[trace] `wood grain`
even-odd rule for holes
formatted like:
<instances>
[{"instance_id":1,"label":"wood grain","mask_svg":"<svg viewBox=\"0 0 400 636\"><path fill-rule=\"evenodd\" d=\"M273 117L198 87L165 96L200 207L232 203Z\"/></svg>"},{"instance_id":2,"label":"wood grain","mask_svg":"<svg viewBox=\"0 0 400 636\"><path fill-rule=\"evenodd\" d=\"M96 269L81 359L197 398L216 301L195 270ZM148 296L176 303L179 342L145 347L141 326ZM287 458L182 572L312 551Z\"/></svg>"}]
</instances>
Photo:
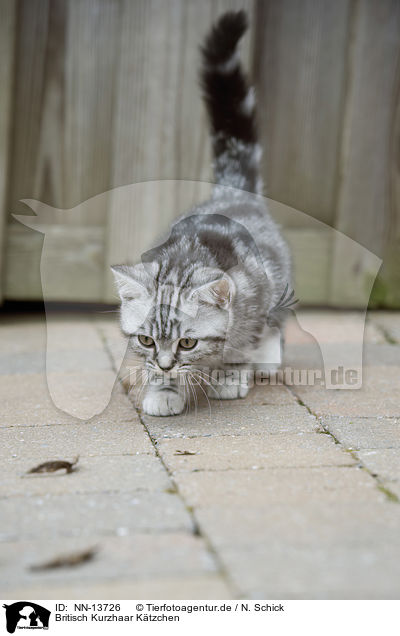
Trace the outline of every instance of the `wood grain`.
<instances>
[{"instance_id":1,"label":"wood grain","mask_svg":"<svg viewBox=\"0 0 400 636\"><path fill-rule=\"evenodd\" d=\"M263 146L265 150L264 175L268 197L297 208L303 212L327 223L333 221L336 183L337 157L340 141L348 27L350 2L346 0L303 0L299 2L292 0L260 0L257 4L257 23L254 69L258 96L260 125Z\"/></svg>"},{"instance_id":2,"label":"wood grain","mask_svg":"<svg viewBox=\"0 0 400 636\"><path fill-rule=\"evenodd\" d=\"M199 44L215 18L229 8L246 8L252 27L243 42L243 59L256 81L262 142L265 150L264 175L267 195L277 203L273 211L287 232L296 265L296 289L303 303L363 307L375 279L376 257L333 234L333 227L385 260L373 292L373 303L382 306L400 306L400 35L400 3L396 0L216 0L0 0L2 68L0 106L0 212L5 231L5 298L41 299L42 291L39 266L44 236L14 222L9 213L28 214L20 199L39 199L59 209L44 222L52 240L51 259L60 253L60 267L55 267L52 280L46 283L47 298L116 302L109 264L136 260L176 217L209 194L211 178L210 150L205 113L198 89ZM79 208L79 215L63 213L102 192L108 194ZM138 184L124 193L119 187ZM299 211L296 215L279 202ZM315 218L327 225L312 225Z\"/></svg>"},{"instance_id":3,"label":"wood grain","mask_svg":"<svg viewBox=\"0 0 400 636\"><path fill-rule=\"evenodd\" d=\"M0 303L3 296L3 278L5 235L7 212L7 189L10 164L9 160L10 132L12 121L12 99L14 71L14 57L16 26L16 6L12 0L0 0L0 14L2 18L0 24L0 84L1 88L0 97Z\"/></svg>"},{"instance_id":4,"label":"wood grain","mask_svg":"<svg viewBox=\"0 0 400 636\"><path fill-rule=\"evenodd\" d=\"M392 147L395 101L398 97L398 75L400 56L400 3L396 0L365 0L357 4L353 20L352 41L349 53L349 77L343 126L343 136L340 155L340 174L335 221L336 228L365 247L379 257L383 258L393 224L389 201L393 156ZM361 303L371 282L370 264L372 257L358 258L356 253L343 252L343 244L340 240L334 247L331 286L332 302L341 305L352 305ZM399 216L400 210L392 211L392 216ZM345 271L352 271L352 276L345 275Z\"/></svg>"},{"instance_id":5,"label":"wood grain","mask_svg":"<svg viewBox=\"0 0 400 636\"><path fill-rule=\"evenodd\" d=\"M153 181L136 189L134 209L130 203L124 201L119 192L110 193L109 223L107 229L107 259L110 265L126 261L137 262L142 254L169 226L172 220L187 210L210 190L209 183L212 179L210 150L206 119L198 85L199 45L214 18L229 8L247 8L251 18L254 3L250 0L243 1L221 0L217 2L186 0L140 0L122 3L122 24L118 73L116 84L113 144L113 186ZM111 273L105 269L105 298L111 299L115 293ZM249 63L251 38L247 35L243 51L244 61Z\"/></svg>"}]
</instances>

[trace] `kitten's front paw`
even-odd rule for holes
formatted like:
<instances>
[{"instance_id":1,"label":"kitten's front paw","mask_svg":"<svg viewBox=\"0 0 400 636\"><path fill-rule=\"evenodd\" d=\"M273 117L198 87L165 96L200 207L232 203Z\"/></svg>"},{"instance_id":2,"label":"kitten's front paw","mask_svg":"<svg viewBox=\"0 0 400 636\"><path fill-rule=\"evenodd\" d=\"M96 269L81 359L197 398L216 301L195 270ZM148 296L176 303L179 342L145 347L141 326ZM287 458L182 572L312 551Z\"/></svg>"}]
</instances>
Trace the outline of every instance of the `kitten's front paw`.
<instances>
[{"instance_id":1,"label":"kitten's front paw","mask_svg":"<svg viewBox=\"0 0 400 636\"><path fill-rule=\"evenodd\" d=\"M171 390L165 389L157 392L150 392L144 397L142 406L144 413L154 416L165 416L176 415L181 414L185 406L185 401L181 395Z\"/></svg>"},{"instance_id":2,"label":"kitten's front paw","mask_svg":"<svg viewBox=\"0 0 400 636\"><path fill-rule=\"evenodd\" d=\"M225 385L212 384L211 386L207 386L207 395L212 399L232 399L245 398L249 391L249 386L246 384L240 384L231 386Z\"/></svg>"}]
</instances>

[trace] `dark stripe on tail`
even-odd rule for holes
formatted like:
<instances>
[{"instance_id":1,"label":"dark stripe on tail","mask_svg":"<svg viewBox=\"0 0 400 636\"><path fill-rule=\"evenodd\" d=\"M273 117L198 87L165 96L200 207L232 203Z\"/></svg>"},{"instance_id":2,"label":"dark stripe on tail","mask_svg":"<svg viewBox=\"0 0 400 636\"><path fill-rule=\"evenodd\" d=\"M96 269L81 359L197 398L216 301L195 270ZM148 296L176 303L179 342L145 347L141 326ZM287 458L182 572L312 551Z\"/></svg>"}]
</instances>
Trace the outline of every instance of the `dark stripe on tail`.
<instances>
[{"instance_id":1,"label":"dark stripe on tail","mask_svg":"<svg viewBox=\"0 0 400 636\"><path fill-rule=\"evenodd\" d=\"M259 191L259 175L258 171L259 155L257 151L257 134L253 90L249 88L247 81L239 62L238 44L247 28L247 18L244 11L225 13L212 28L201 48L203 63L201 71L201 82L205 102L207 107L213 138L213 150L215 158L215 173L217 184L228 185L252 191Z\"/></svg>"}]
</instances>

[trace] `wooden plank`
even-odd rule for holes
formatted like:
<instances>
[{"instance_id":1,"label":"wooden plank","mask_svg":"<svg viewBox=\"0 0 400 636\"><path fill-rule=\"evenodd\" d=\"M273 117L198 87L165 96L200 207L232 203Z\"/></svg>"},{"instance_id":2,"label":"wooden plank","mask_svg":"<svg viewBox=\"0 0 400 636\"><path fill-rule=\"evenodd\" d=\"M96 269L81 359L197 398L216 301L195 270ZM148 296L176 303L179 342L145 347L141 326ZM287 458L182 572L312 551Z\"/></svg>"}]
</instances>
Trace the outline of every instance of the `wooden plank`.
<instances>
[{"instance_id":1,"label":"wooden plank","mask_svg":"<svg viewBox=\"0 0 400 636\"><path fill-rule=\"evenodd\" d=\"M113 302L115 298L107 264L120 260L121 251L116 251L117 239L122 239L122 256L131 255L139 235L141 239L136 251L139 255L163 226L206 193L211 175L208 138L204 111L197 85L199 55L198 45L214 18L228 8L247 7L251 12L254 0L223 0L202 2L175 0L166 3L159 0L131 2L127 0L53 0L21 0L17 85L18 110L15 116L14 136L13 177L10 192L10 208L12 212L27 212L18 202L20 198L36 198L58 208L54 216L54 225L68 226L77 223L83 228L91 226L96 230L103 228L108 213L107 243L113 248L104 250L104 261L100 266L107 285L106 298ZM169 177L171 181L158 197L143 191L144 199L138 200L134 215L119 223L119 211L113 213L114 197L100 199L98 208L88 207L80 219L64 217L60 208L69 208L97 193L122 184ZM15 266L18 255L29 253L33 263L39 263L40 254L20 248L31 241L33 250L38 249L42 241L24 227L10 231L8 269ZM39 293L40 285L39 271L34 269L28 280L17 281L12 274L8 277L7 292L10 298ZM90 283L87 290L88 299L97 298L97 288ZM244 57L250 60L250 37L244 45ZM65 286L65 300L74 299ZM72 243L70 258L75 259ZM159 204L156 214L154 200Z\"/></svg>"},{"instance_id":2,"label":"wooden plank","mask_svg":"<svg viewBox=\"0 0 400 636\"><path fill-rule=\"evenodd\" d=\"M118 50L119 1L101 0L69 1L59 0L20 0L16 79L16 106L14 117L13 155L10 194L10 205L15 207L21 198L35 198L60 208L69 208L108 188L110 184L110 159L114 72ZM101 218L84 221L100 224Z\"/></svg>"},{"instance_id":3,"label":"wooden plank","mask_svg":"<svg viewBox=\"0 0 400 636\"><path fill-rule=\"evenodd\" d=\"M263 145L265 149L264 173L267 196L294 207L327 223L331 223L334 213L338 146L340 141L346 57L346 42L348 37L350 1L346 0L279 0L257 0L257 26L254 68L258 96L260 125Z\"/></svg>"},{"instance_id":4,"label":"wooden plank","mask_svg":"<svg viewBox=\"0 0 400 636\"><path fill-rule=\"evenodd\" d=\"M104 228L99 227L66 226L52 224L41 227L45 235L45 239L42 233L26 229L20 224L9 225L7 236L8 265L5 280L5 297L15 300L32 300L86 302L102 302L102 269L104 249Z\"/></svg>"},{"instance_id":5,"label":"wooden plank","mask_svg":"<svg viewBox=\"0 0 400 636\"><path fill-rule=\"evenodd\" d=\"M329 304L329 288L331 256L334 230L325 224L295 208L268 198L268 207L271 215L281 228L289 244L292 258L293 286L295 294L301 305L308 305Z\"/></svg>"},{"instance_id":6,"label":"wooden plank","mask_svg":"<svg viewBox=\"0 0 400 636\"><path fill-rule=\"evenodd\" d=\"M400 147L399 143L400 137L400 66L399 64L395 85L397 89L393 97L393 101L395 110L393 120L393 130L390 135L390 151L389 162L390 168L388 198L388 211L389 231L383 255L383 263L372 291L370 302L371 306L379 307L400 308Z\"/></svg>"},{"instance_id":7,"label":"wooden plank","mask_svg":"<svg viewBox=\"0 0 400 636\"><path fill-rule=\"evenodd\" d=\"M6 295L16 300L36 300L43 297L47 300L99 302L103 300L103 295L99 273L103 261L104 229L100 228L56 225L42 225L41 230L46 232L46 243L43 242L43 234L36 232L29 234L19 225L10 226L8 237L8 250L10 257L5 284ZM293 285L297 297L303 306L310 305L329 304L329 288L326 283L328 278L333 229L322 228L289 228L284 231L292 252L294 276ZM40 266L42 247L46 250L43 268L43 292L41 279L36 274ZM109 296L107 302L116 303L118 299L115 294ZM91 292L86 291L88 280L91 284ZM145 201L145 194L140 192L140 199ZM139 184L137 188L146 187L146 184ZM155 190L150 189L149 197Z\"/></svg>"},{"instance_id":8,"label":"wooden plank","mask_svg":"<svg viewBox=\"0 0 400 636\"><path fill-rule=\"evenodd\" d=\"M42 118L42 99L44 87L49 10L49 0L19 0L17 15L15 65L15 82L10 164L7 208L8 214L6 235L5 294L6 299L31 299L38 300L42 298L39 266L43 237L20 225L19 232L23 234L30 258L24 258L26 269L25 277L20 269L19 250L14 251L14 243L10 236L17 226L17 222L12 219L10 215L16 212L26 213L26 207L18 202L21 198L38 196L35 186L36 176L36 166Z\"/></svg>"},{"instance_id":9,"label":"wooden plank","mask_svg":"<svg viewBox=\"0 0 400 636\"><path fill-rule=\"evenodd\" d=\"M296 295L301 305L321 305L338 306L337 301L332 298L330 283L331 279L331 264L333 260L333 248L340 250L343 259L342 270L343 284L346 288L346 282L353 279L354 274L352 268L355 261L362 263L365 269L369 274L368 284L364 284L363 288L354 293L347 306L358 307L365 310L367 306L372 284L380 266L380 260L367 249L344 234L335 229L300 211L269 199L269 207L272 215L282 228L291 248L293 267L293 283Z\"/></svg>"},{"instance_id":10,"label":"wooden plank","mask_svg":"<svg viewBox=\"0 0 400 636\"><path fill-rule=\"evenodd\" d=\"M226 10L244 8L249 11L252 20L254 0L202 0L171 0L164 2L157 0L139 0L134 2L124 1L122 12L121 48L115 99L116 103L113 156L114 160L112 182L114 186L136 183L147 180L170 180L168 186L156 183L152 186L137 189L134 210L129 204L124 208L120 193L110 196L109 225L107 231L109 264L139 260L142 253L170 223L210 190L207 184L211 180L210 151L205 112L198 87L199 45L214 19ZM115 294L111 273L105 269L105 298L112 300ZM243 51L245 63L250 60L251 37L247 36Z\"/></svg>"},{"instance_id":11,"label":"wooden plank","mask_svg":"<svg viewBox=\"0 0 400 636\"><path fill-rule=\"evenodd\" d=\"M119 54L119 37L121 14L119 0L73 0L68 2L65 68L65 114L63 134L65 139L64 156L64 176L65 189L62 207L71 207L79 204L93 196L108 190L111 185L112 157L112 143L116 72ZM105 225L107 209L95 210L93 216L82 218L82 224Z\"/></svg>"},{"instance_id":12,"label":"wooden plank","mask_svg":"<svg viewBox=\"0 0 400 636\"><path fill-rule=\"evenodd\" d=\"M396 0L365 0L357 4L353 20L353 38L350 49L349 74L343 130L337 207L335 227L382 258L388 238L393 230L389 198L392 164L394 159L392 146L394 98L398 98L400 47L400 3ZM373 257L362 257L356 252L349 254L340 240L334 245L331 290L332 301L339 305L361 306L374 281L374 273L370 267ZM348 271L352 272L352 276L344 275Z\"/></svg>"},{"instance_id":13,"label":"wooden plank","mask_svg":"<svg viewBox=\"0 0 400 636\"><path fill-rule=\"evenodd\" d=\"M15 69L15 93L13 113L12 146L10 165L8 206L10 214L17 211L26 212L25 206L19 206L18 201L25 197L37 198L40 194L36 191L35 184L37 171L36 166L38 158L38 147L42 122L42 113L46 59L46 54L49 12L49 0L19 0L18 5L17 35Z\"/></svg>"},{"instance_id":14,"label":"wooden plank","mask_svg":"<svg viewBox=\"0 0 400 636\"><path fill-rule=\"evenodd\" d=\"M117 61L120 0L70 0L54 0L49 4L47 0L21 0L19 15L19 33L17 53L16 92L16 106L14 117L13 153L8 208L13 212L26 213L26 208L18 200L25 198L34 198L60 208L69 208L110 187L111 159L111 145L115 68ZM32 298L33 289L40 299L40 273L35 267L28 278L18 281L11 272L7 278L7 293L9 298L23 297L23 288L27 297ZM106 224L107 202L104 197L97 208L82 206L82 216L73 218L74 226L93 226L95 232ZM18 246L12 238L8 243L11 251L7 258L7 270L16 265ZM91 277L87 281L87 300L100 300L93 282ZM40 249L41 244L28 228L20 229L36 249ZM71 222L61 212L54 215L53 225L67 225ZM65 287L65 300L75 300L75 293ZM104 265L101 261L98 265L99 286L102 280ZM30 251L33 265L39 263L40 255ZM71 247L71 258L80 261L80 256L74 256L75 242ZM82 279L76 282L79 288L83 284Z\"/></svg>"},{"instance_id":15,"label":"wooden plank","mask_svg":"<svg viewBox=\"0 0 400 636\"><path fill-rule=\"evenodd\" d=\"M293 266L293 287L297 298L301 306L329 304L329 289L327 282L329 275L330 260L332 244L332 229L327 227L318 229L287 228L284 233L291 250Z\"/></svg>"},{"instance_id":16,"label":"wooden plank","mask_svg":"<svg viewBox=\"0 0 400 636\"><path fill-rule=\"evenodd\" d=\"M0 57L1 61L0 70L0 84L1 88L0 95L0 303L3 296L3 289L4 241L5 243L4 233L6 225L7 209L7 179L9 172L9 148L11 121L11 112L13 85L14 65L15 32L16 22L16 6L13 0L0 0L0 14L2 17L0 24Z\"/></svg>"}]
</instances>

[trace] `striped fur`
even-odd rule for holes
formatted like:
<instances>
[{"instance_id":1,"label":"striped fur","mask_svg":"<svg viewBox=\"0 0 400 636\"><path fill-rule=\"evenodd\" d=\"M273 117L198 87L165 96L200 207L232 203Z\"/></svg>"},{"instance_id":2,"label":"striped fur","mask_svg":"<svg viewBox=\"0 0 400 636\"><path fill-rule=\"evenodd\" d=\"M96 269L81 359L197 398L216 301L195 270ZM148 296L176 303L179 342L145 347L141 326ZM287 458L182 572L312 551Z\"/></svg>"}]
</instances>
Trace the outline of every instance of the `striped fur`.
<instances>
[{"instance_id":1,"label":"striped fur","mask_svg":"<svg viewBox=\"0 0 400 636\"><path fill-rule=\"evenodd\" d=\"M231 186L252 192L261 193L262 183L259 172L259 163L261 156L261 149L257 141L257 130L255 112L255 89L249 86L240 63L238 48L239 41L247 29L247 18L244 11L225 13L213 27L201 48L202 56L201 83L205 102L208 112L212 136L215 179L216 183L225 186Z\"/></svg>"}]
</instances>

